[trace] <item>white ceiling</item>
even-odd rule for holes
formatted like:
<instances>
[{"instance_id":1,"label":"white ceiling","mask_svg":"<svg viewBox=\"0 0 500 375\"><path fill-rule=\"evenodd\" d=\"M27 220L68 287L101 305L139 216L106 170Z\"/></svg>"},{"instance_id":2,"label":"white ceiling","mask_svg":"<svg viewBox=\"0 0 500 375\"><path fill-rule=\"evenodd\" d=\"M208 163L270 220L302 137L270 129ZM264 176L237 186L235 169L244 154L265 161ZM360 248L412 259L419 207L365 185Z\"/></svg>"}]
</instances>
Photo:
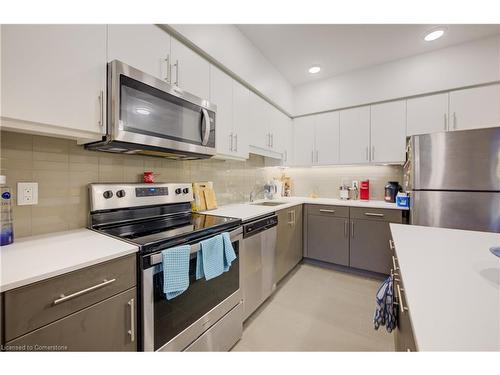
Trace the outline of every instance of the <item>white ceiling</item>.
<instances>
[{"instance_id":1,"label":"white ceiling","mask_svg":"<svg viewBox=\"0 0 500 375\"><path fill-rule=\"evenodd\" d=\"M284 76L292 85L296 85L332 76L377 64L387 62L495 34L500 34L500 25L446 25L447 31L443 37L433 42L424 42L423 35L437 25L263 25L236 25ZM322 69L320 73L312 75L308 72L308 68L314 65L319 65Z\"/></svg>"}]
</instances>

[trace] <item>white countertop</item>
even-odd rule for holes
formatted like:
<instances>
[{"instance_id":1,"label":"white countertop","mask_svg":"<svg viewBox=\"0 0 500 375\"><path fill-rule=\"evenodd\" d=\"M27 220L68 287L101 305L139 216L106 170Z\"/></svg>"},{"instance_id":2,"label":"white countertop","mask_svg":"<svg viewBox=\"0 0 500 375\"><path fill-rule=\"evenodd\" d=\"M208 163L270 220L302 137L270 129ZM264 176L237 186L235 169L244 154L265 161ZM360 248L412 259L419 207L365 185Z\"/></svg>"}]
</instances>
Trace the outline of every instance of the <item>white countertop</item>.
<instances>
[{"instance_id":1,"label":"white countertop","mask_svg":"<svg viewBox=\"0 0 500 375\"><path fill-rule=\"evenodd\" d=\"M218 216L224 216L238 218L245 221L297 205L302 204L312 204L333 205L357 207L378 208L406 210L408 208L399 207L394 203L388 203L384 201L376 200L363 201L361 200L344 200L332 198L320 198L298 197L280 197L273 200L269 200L269 202L287 202L283 204L275 206L265 206L255 205L248 202L244 203L231 204L222 206L214 210L206 211L202 213ZM266 200L258 200L252 203L258 203Z\"/></svg>"},{"instance_id":2,"label":"white countertop","mask_svg":"<svg viewBox=\"0 0 500 375\"><path fill-rule=\"evenodd\" d=\"M395 224L390 224L405 291L405 299L408 306L418 350L423 351L500 351L500 259L492 254L488 248L500 245L500 234L492 233Z\"/></svg>"},{"instance_id":3,"label":"white countertop","mask_svg":"<svg viewBox=\"0 0 500 375\"><path fill-rule=\"evenodd\" d=\"M2 292L69 272L129 254L137 252L138 247L123 241L115 239L88 229L81 229L62 232L18 239L11 245L3 246L0 250L0 292Z\"/></svg>"}]
</instances>

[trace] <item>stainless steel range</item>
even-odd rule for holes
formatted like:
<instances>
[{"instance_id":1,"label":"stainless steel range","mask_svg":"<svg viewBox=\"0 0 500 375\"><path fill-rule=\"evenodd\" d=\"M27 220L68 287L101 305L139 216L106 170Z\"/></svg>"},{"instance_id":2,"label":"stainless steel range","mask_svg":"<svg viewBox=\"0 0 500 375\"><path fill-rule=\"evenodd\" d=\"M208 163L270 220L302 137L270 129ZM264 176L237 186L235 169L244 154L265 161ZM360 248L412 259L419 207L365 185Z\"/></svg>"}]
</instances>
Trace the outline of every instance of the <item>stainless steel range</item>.
<instances>
[{"instance_id":1,"label":"stainless steel range","mask_svg":"<svg viewBox=\"0 0 500 375\"><path fill-rule=\"evenodd\" d=\"M138 279L140 280L139 335L142 339L138 346L145 351L180 351L187 350L202 351L209 350L224 351L229 349L241 338L243 316L242 299L240 289L240 267L239 256L242 239L242 227L239 219L206 215L191 212L191 202L193 198L191 184L90 184L91 209L89 223L91 229L132 243L139 246L138 263ZM203 278L196 281L196 262L201 241L223 232L229 232L237 257L228 271L217 277L208 281ZM180 244L191 244L189 275L190 287L181 295L170 300L166 299L163 292L162 250Z\"/></svg>"}]
</instances>

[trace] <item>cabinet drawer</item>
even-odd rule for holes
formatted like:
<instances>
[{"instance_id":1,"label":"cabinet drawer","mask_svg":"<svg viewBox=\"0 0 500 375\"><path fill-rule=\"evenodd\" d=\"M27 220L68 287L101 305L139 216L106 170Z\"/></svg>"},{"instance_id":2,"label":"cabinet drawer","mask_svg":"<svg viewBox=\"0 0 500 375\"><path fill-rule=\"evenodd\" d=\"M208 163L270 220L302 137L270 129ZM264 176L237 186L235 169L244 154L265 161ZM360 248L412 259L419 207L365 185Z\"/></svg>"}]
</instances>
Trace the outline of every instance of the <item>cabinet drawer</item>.
<instances>
[{"instance_id":1,"label":"cabinet drawer","mask_svg":"<svg viewBox=\"0 0 500 375\"><path fill-rule=\"evenodd\" d=\"M5 340L8 341L105 299L136 285L136 259L135 255L124 257L106 262L6 292L4 296ZM63 299L63 294L67 299Z\"/></svg>"},{"instance_id":2,"label":"cabinet drawer","mask_svg":"<svg viewBox=\"0 0 500 375\"><path fill-rule=\"evenodd\" d=\"M325 205L310 204L306 205L306 215L319 215L339 217L349 217L349 207L343 206Z\"/></svg>"},{"instance_id":3,"label":"cabinet drawer","mask_svg":"<svg viewBox=\"0 0 500 375\"><path fill-rule=\"evenodd\" d=\"M6 343L6 350L19 351L31 350L39 351L136 351L136 345L136 287L128 290L36 330Z\"/></svg>"},{"instance_id":4,"label":"cabinet drawer","mask_svg":"<svg viewBox=\"0 0 500 375\"><path fill-rule=\"evenodd\" d=\"M402 223L402 211L395 209L378 209L358 207L351 207L350 210L351 219L364 219L384 221L399 223Z\"/></svg>"}]
</instances>

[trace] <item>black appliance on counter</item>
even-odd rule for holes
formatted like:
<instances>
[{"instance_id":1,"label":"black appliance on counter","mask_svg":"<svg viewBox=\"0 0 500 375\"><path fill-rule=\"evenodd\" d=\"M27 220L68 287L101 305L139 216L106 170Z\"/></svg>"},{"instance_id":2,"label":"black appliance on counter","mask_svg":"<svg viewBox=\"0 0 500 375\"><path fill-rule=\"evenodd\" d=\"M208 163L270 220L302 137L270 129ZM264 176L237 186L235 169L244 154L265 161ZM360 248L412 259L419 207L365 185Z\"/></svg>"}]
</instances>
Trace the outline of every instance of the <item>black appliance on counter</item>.
<instances>
[{"instance_id":1,"label":"black appliance on counter","mask_svg":"<svg viewBox=\"0 0 500 375\"><path fill-rule=\"evenodd\" d=\"M138 257L139 323L139 348L144 351L203 351L207 350L222 351L229 350L242 336L243 310L239 279L240 269L239 256L243 232L240 219L214 216L191 212L191 203L193 196L191 184L91 184L89 188L91 205L89 224L91 229L134 244L139 247ZM228 232L237 257L227 272L211 280L196 279L196 262L201 241L224 232ZM189 287L184 293L170 300L166 300L163 290L162 250L181 244L191 245L189 272Z\"/></svg>"}]
</instances>

